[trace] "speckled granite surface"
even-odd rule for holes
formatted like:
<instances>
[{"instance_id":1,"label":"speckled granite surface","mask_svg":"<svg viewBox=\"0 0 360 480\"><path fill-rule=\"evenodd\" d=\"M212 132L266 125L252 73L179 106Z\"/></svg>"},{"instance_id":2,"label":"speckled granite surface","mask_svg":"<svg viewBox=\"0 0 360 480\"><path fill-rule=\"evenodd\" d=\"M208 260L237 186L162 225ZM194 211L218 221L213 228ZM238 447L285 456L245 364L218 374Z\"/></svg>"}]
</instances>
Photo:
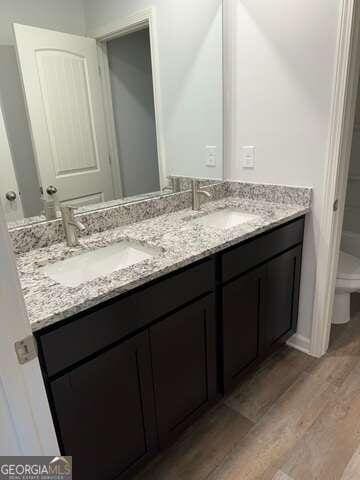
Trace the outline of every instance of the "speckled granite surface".
<instances>
[{"instance_id":1,"label":"speckled granite surface","mask_svg":"<svg viewBox=\"0 0 360 480\"><path fill-rule=\"evenodd\" d=\"M77 212L83 214L87 214L97 210L109 209L115 207L119 207L133 203L137 203L143 201L154 198L163 198L169 195L173 195L170 182L170 177L168 177L169 181L169 186L162 191L152 192L145 194L141 194L108 201L79 207L77 208ZM27 227L34 224L42 223L47 221L44 214L30 217L10 222L8 222L8 226L9 230L14 230L23 227ZM191 179L188 177L178 177L180 180L180 193L190 189L191 189ZM205 187L217 184L224 184L224 182L220 180L200 180L201 187ZM56 217L61 218L60 212L58 212Z\"/></svg>"},{"instance_id":2,"label":"speckled granite surface","mask_svg":"<svg viewBox=\"0 0 360 480\"><path fill-rule=\"evenodd\" d=\"M105 231L151 218L190 207L191 203L191 193L187 191L178 193L144 199L126 204L118 204L114 205L110 202L110 206L96 210L83 212L81 209L76 216L84 225L86 229L79 235L86 237L95 233ZM45 247L60 242L64 239L64 234L61 219L47 222L42 222L13 228L9 230L15 253L24 253L33 249ZM204 189L210 192L214 200L227 196L228 184L225 182L205 187Z\"/></svg>"},{"instance_id":3,"label":"speckled granite surface","mask_svg":"<svg viewBox=\"0 0 360 480\"><path fill-rule=\"evenodd\" d=\"M245 182L227 182L227 196L238 196L249 200L262 201L277 203L304 206L308 206L311 204L312 196L312 188L302 187L293 187L284 185L251 183Z\"/></svg>"},{"instance_id":4,"label":"speckled granite surface","mask_svg":"<svg viewBox=\"0 0 360 480\"><path fill-rule=\"evenodd\" d=\"M16 257L29 318L33 332L123 293L154 279L228 247L248 238L307 213L310 207L311 189L304 189L302 197L299 188L294 194L297 201L292 204L255 200L244 197L226 197L220 200L210 202L203 206L202 212L194 212L189 208L155 217L130 225L125 225L102 232L94 233L81 239L81 246L69 249L63 242L32 250ZM122 240L134 240L159 249L161 253L151 259L85 283L75 288L65 287L57 283L41 272L40 267L66 258ZM245 213L251 213L260 216L256 221L227 229L220 229L191 222L193 218L205 215L210 212L229 207L239 208ZM272 195L264 195L268 200ZM288 194L283 197L289 201ZM257 189L257 196L262 196Z\"/></svg>"},{"instance_id":5,"label":"speckled granite surface","mask_svg":"<svg viewBox=\"0 0 360 480\"><path fill-rule=\"evenodd\" d=\"M78 218L85 225L85 230L80 234L84 238L95 233L102 232L158 216L191 207L191 195L189 191L179 193L149 198L126 204L114 204L110 202L106 203L104 207L97 210L89 211L84 208L79 210ZM213 200L234 196L251 200L274 202L305 206L311 203L312 188L264 184L259 184L240 182L223 182L205 186L203 189L210 192ZM33 249L45 247L60 242L64 239L64 234L61 219L52 221L22 225L9 229L15 253L19 254L27 252ZM205 198L205 203L209 201Z\"/></svg>"}]
</instances>

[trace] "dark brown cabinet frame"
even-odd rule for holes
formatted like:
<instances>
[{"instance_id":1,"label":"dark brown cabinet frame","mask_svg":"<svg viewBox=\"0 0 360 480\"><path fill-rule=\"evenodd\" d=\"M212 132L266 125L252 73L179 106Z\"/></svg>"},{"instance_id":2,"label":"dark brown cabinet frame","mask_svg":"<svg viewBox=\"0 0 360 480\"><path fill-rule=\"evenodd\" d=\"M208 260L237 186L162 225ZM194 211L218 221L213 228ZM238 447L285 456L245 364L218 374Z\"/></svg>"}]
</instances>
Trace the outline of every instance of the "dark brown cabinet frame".
<instances>
[{"instance_id":1,"label":"dark brown cabinet frame","mask_svg":"<svg viewBox=\"0 0 360 480\"><path fill-rule=\"evenodd\" d=\"M229 389L295 332L297 323L304 221L303 217L233 246L206 259L176 271L159 279L35 333L38 345L39 357L61 453L72 455L65 445L82 445L82 438L89 440L92 429L97 430L104 442L94 449L94 443L85 443L79 457L90 455L96 468L80 470L74 458L76 478L96 479L128 478L148 459L175 440L179 433Z\"/></svg>"}]
</instances>

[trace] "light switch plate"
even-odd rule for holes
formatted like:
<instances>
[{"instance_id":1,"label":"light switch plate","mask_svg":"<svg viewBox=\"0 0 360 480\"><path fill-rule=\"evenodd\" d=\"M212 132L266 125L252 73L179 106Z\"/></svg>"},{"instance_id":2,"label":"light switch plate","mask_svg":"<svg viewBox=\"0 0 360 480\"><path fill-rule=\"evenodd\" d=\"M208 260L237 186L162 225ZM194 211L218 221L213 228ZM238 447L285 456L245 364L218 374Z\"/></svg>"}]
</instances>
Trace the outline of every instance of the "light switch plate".
<instances>
[{"instance_id":1,"label":"light switch plate","mask_svg":"<svg viewBox=\"0 0 360 480\"><path fill-rule=\"evenodd\" d=\"M243 168L246 169L254 169L255 167L255 146L243 146L242 149L242 160Z\"/></svg>"},{"instance_id":2,"label":"light switch plate","mask_svg":"<svg viewBox=\"0 0 360 480\"><path fill-rule=\"evenodd\" d=\"M205 163L207 167L216 167L217 157L217 147L215 146L207 146L205 147L206 155L206 159Z\"/></svg>"}]
</instances>

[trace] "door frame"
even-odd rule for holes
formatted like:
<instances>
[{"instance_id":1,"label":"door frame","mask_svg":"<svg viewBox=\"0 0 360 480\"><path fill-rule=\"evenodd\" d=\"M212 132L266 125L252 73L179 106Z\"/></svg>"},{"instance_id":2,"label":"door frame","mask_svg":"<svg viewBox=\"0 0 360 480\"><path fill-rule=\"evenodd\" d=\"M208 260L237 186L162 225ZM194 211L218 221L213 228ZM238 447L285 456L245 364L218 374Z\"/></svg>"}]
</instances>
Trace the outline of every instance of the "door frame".
<instances>
[{"instance_id":1,"label":"door frame","mask_svg":"<svg viewBox=\"0 0 360 480\"><path fill-rule=\"evenodd\" d=\"M105 111L112 160L111 164L113 169L114 176L121 186L121 177L116 137L112 104L109 65L107 55L107 49L106 42L113 39L129 34L148 27L149 29L152 71L155 117L158 159L160 186L161 190L167 186L166 175L165 146L161 103L160 74L156 11L155 7L149 7L126 17L118 19L104 26L88 31L87 34L97 40L99 47L99 62L103 73L102 77Z\"/></svg>"},{"instance_id":2,"label":"door frame","mask_svg":"<svg viewBox=\"0 0 360 480\"><path fill-rule=\"evenodd\" d=\"M101 74L101 83L103 99L104 112L110 159L109 157L112 174L113 187L115 199L121 199L124 197L122 179L119 160L119 156L117 144L115 125L112 102L112 95L107 53L107 46L106 42L97 43L97 47L99 62L99 67Z\"/></svg>"},{"instance_id":3,"label":"door frame","mask_svg":"<svg viewBox=\"0 0 360 480\"><path fill-rule=\"evenodd\" d=\"M360 69L360 3L356 0L341 0L335 69L335 76L333 88L328 154L323 185L322 212L320 225L315 293L312 330L310 345L310 353L314 356L319 357L325 354L328 349L339 254L351 150L356 101Z\"/></svg>"}]
</instances>

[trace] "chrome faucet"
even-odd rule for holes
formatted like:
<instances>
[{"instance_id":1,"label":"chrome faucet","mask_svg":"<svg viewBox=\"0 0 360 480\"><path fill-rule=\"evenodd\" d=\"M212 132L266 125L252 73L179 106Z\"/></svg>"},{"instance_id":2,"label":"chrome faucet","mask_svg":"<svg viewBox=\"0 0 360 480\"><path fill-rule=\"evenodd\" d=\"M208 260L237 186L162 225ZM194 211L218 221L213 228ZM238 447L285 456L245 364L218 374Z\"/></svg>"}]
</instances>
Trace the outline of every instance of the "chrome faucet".
<instances>
[{"instance_id":1,"label":"chrome faucet","mask_svg":"<svg viewBox=\"0 0 360 480\"><path fill-rule=\"evenodd\" d=\"M200 181L193 178L192 183L192 209L195 210L200 210L201 205L200 198L202 194L208 198L211 198L211 194L209 192L202 190L200 190Z\"/></svg>"},{"instance_id":2,"label":"chrome faucet","mask_svg":"<svg viewBox=\"0 0 360 480\"><path fill-rule=\"evenodd\" d=\"M74 212L75 214L76 207L63 205L60 208L62 219L63 226L65 234L66 242L69 247L73 247L79 245L78 235L78 231L82 231L85 230L85 226L82 223L75 219Z\"/></svg>"}]
</instances>

